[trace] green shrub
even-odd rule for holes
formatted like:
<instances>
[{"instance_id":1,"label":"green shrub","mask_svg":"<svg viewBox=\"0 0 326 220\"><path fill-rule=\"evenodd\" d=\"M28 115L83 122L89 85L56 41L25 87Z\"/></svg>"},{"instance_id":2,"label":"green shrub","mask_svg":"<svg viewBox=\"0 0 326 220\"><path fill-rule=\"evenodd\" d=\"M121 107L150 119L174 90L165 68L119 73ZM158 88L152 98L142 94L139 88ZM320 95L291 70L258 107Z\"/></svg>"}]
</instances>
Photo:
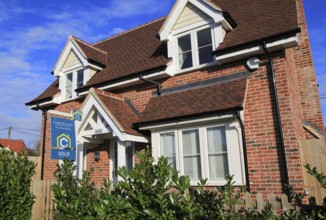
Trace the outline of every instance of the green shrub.
<instances>
[{"instance_id":1,"label":"green shrub","mask_svg":"<svg viewBox=\"0 0 326 220\"><path fill-rule=\"evenodd\" d=\"M140 163L136 164L134 169L127 171L124 167L118 169L118 176L122 180L113 186L111 181L105 180L102 188L98 190L94 188L94 184L91 181L91 172L85 171L82 180L77 179L73 174L75 167L72 162L65 160L62 165L57 167L55 174L58 182L53 188L54 196L54 201L57 205L54 214L55 219L98 219L102 220L107 219L185 219L194 219L198 220L215 219L235 220L242 219L318 219L316 214L312 213L306 213L303 215L295 210L289 210L283 213L279 216L274 215L271 204L267 203L261 213L251 209L247 210L235 210L240 201L241 188L234 188L233 176L226 176L226 185L212 189L206 189L206 180L201 179L197 187L191 187L189 177L185 176L179 176L178 172L169 165L167 159L162 157L155 163L151 155L150 150L146 150L144 154L138 154ZM293 188L289 186L289 192L294 195Z\"/></svg>"},{"instance_id":2,"label":"green shrub","mask_svg":"<svg viewBox=\"0 0 326 220\"><path fill-rule=\"evenodd\" d=\"M90 216L94 215L93 205L94 201L98 199L98 194L94 187L94 183L91 182L91 171L85 171L82 179L79 179L73 174L76 168L72 161L65 159L61 165L57 165L57 169L54 174L55 178L56 176L57 183L52 186L52 190L54 194L54 199L52 200L56 203L56 207L53 212L53 219L80 219L86 216Z\"/></svg>"},{"instance_id":3,"label":"green shrub","mask_svg":"<svg viewBox=\"0 0 326 220\"><path fill-rule=\"evenodd\" d=\"M0 215L0 219L30 219L31 215L31 212L35 197L30 193L30 187L31 179L34 174L36 165L32 162L28 160L27 156L24 156L23 152L16 155L11 151L0 149Z\"/></svg>"}]
</instances>

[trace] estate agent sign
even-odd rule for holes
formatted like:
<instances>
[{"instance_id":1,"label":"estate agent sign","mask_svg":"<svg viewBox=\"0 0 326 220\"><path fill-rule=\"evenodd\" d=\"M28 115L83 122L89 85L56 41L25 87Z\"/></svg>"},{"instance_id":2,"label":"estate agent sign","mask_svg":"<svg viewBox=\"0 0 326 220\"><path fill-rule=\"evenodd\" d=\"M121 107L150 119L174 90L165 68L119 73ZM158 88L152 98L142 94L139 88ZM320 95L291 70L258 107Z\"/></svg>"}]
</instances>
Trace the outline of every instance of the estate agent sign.
<instances>
[{"instance_id":1,"label":"estate agent sign","mask_svg":"<svg viewBox=\"0 0 326 220\"><path fill-rule=\"evenodd\" d=\"M51 159L58 160L62 159L67 158L70 160L76 160L76 147L75 128L75 124L73 120L65 119L61 118L51 117L51 147L52 145L51 154Z\"/></svg>"}]
</instances>

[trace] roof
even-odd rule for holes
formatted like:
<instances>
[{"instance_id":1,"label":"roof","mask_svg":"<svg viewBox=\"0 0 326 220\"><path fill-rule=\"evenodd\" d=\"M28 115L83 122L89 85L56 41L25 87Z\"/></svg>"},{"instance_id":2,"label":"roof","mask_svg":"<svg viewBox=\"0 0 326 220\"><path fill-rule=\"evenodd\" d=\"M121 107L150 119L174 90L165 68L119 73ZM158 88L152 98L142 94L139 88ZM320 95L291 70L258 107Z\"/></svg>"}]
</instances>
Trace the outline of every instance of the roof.
<instances>
[{"instance_id":1,"label":"roof","mask_svg":"<svg viewBox=\"0 0 326 220\"><path fill-rule=\"evenodd\" d=\"M142 72L160 67L166 66L169 60L167 57L167 48L166 43L160 41L157 37L158 32L165 19L163 18L152 22L143 26L134 29L128 32L123 33L120 35L109 38L101 42L94 44L95 47L108 52L108 58L106 66L104 70L97 73L88 83L85 87L89 87L99 83L123 77L133 74Z\"/></svg>"},{"instance_id":2,"label":"roof","mask_svg":"<svg viewBox=\"0 0 326 220\"><path fill-rule=\"evenodd\" d=\"M243 0L239 1L231 0L211 0L211 2L219 6L222 10L226 11L230 14L237 24L237 27L233 30L227 33L223 43L219 46L218 50L227 49L225 48L233 47L254 41L274 36L283 33L298 29L297 11L296 6L296 1L292 0Z\"/></svg>"},{"instance_id":3,"label":"roof","mask_svg":"<svg viewBox=\"0 0 326 220\"><path fill-rule=\"evenodd\" d=\"M247 83L247 78L243 78L226 82L218 83L208 86L190 89L159 96L152 97L147 105L138 122L140 124L144 124L175 119L182 117L191 117L204 114L216 113L218 112L237 109L242 109L245 98Z\"/></svg>"},{"instance_id":4,"label":"roof","mask_svg":"<svg viewBox=\"0 0 326 220\"><path fill-rule=\"evenodd\" d=\"M84 53L90 62L94 61L105 66L107 63L107 52L105 51L103 51L84 41L74 36L72 36L72 37Z\"/></svg>"},{"instance_id":5,"label":"roof","mask_svg":"<svg viewBox=\"0 0 326 220\"><path fill-rule=\"evenodd\" d=\"M21 149L23 150L25 154L28 154L28 149L26 147L25 142L24 144L23 140L4 139L0 139L0 145L4 147L2 148L8 148L16 153L18 153L22 150Z\"/></svg>"},{"instance_id":6,"label":"roof","mask_svg":"<svg viewBox=\"0 0 326 220\"><path fill-rule=\"evenodd\" d=\"M88 58L104 65L104 69L96 73L85 86L79 89L80 91L106 83L132 76L136 74L165 67L169 61L167 57L167 47L166 43L159 40L157 35L166 18L164 17L109 38L94 44L89 44L75 37L73 37ZM217 53L230 49L238 48L248 43L254 42L262 39L266 39L280 35L290 33L294 31L298 32L299 28L296 9L296 1L292 0L242 0L241 2L232 0L211 0L211 3L222 9L223 11L227 11L237 24L237 28L227 33L223 43L217 48ZM53 96L59 91L53 84L48 89L35 99L27 104L36 104L34 103Z\"/></svg>"},{"instance_id":7,"label":"roof","mask_svg":"<svg viewBox=\"0 0 326 220\"><path fill-rule=\"evenodd\" d=\"M120 96L109 92L107 92L97 89L92 88L92 92L98 97L111 117L113 116L113 118L114 122L118 124L118 127L126 132L126 133L139 136L143 136L139 132L134 129L133 128L133 123L137 122L138 118L137 114L133 111L123 97Z\"/></svg>"},{"instance_id":8,"label":"roof","mask_svg":"<svg viewBox=\"0 0 326 220\"><path fill-rule=\"evenodd\" d=\"M26 104L26 105L30 105L37 104L39 102L50 100L52 100L53 96L57 94L59 91L59 78L58 78L44 91L39 96L27 103Z\"/></svg>"}]
</instances>

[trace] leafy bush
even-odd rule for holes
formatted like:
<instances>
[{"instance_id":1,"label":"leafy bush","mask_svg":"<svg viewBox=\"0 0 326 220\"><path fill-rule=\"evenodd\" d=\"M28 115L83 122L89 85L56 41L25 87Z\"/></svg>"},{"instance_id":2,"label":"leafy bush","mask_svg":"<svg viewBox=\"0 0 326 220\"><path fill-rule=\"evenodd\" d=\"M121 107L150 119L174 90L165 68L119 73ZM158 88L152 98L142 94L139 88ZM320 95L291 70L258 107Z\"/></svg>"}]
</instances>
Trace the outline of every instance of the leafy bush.
<instances>
[{"instance_id":1,"label":"leafy bush","mask_svg":"<svg viewBox=\"0 0 326 220\"><path fill-rule=\"evenodd\" d=\"M31 215L31 212L35 197L30 193L30 187L31 179L34 174L36 165L32 162L25 156L23 152L16 154L12 151L0 149L0 215L0 219L30 219Z\"/></svg>"},{"instance_id":2,"label":"leafy bush","mask_svg":"<svg viewBox=\"0 0 326 220\"><path fill-rule=\"evenodd\" d=\"M113 186L111 181L105 180L102 188L98 190L94 188L94 184L90 182L92 172L86 171L82 180L77 179L73 174L75 167L72 162L65 160L63 164L57 168L55 173L58 183L53 186L54 200L57 205L54 214L55 219L149 219L226 219L230 220L245 219L318 219L316 214L312 213L306 213L302 215L298 212L294 210L289 210L283 213L279 216L274 215L271 205L267 203L261 213L251 209L247 210L236 210L236 206L240 201L241 189L234 187L234 183L231 176L226 176L226 185L212 189L206 189L206 180L200 180L197 187L191 187L189 177L185 176L179 176L177 171L170 166L167 159L162 157L155 164L150 152L148 149L144 154L138 153L140 163L136 164L134 169L128 171L124 168L118 168L118 174L121 180ZM289 187L289 192L293 193L292 187Z\"/></svg>"},{"instance_id":3,"label":"leafy bush","mask_svg":"<svg viewBox=\"0 0 326 220\"><path fill-rule=\"evenodd\" d=\"M72 161L65 159L62 165L57 165L57 169L54 174L55 178L56 176L57 183L52 186L52 190L54 194L54 201L56 204L56 208L54 209L53 218L56 219L80 219L85 216L90 216L95 215L95 210L92 209L94 201L98 198L98 192L95 190L94 183L91 182L91 171L85 171L82 179L79 179L73 175L76 168Z\"/></svg>"}]
</instances>

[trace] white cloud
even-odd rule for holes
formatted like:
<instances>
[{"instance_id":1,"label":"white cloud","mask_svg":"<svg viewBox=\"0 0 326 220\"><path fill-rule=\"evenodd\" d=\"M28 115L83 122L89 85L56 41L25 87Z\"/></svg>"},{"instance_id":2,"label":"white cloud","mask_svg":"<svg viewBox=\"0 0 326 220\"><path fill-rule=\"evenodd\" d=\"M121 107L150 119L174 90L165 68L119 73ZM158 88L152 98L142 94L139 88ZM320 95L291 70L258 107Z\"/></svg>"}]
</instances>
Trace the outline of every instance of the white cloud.
<instances>
[{"instance_id":1,"label":"white cloud","mask_svg":"<svg viewBox=\"0 0 326 220\"><path fill-rule=\"evenodd\" d=\"M17 0L10 0L6 1L0 1L0 25L6 26L6 31L1 33L0 38L0 74L2 78L0 81L0 129L10 126L22 128L34 129L40 129L41 125L41 119L40 112L31 111L24 104L40 94L55 79L49 73L55 60L48 60L49 58L56 59L59 55L69 35L72 34L86 41L94 42L119 33L125 30L122 24L115 24L116 21L122 19L130 19L136 16L146 16L160 13L162 9L166 8L173 0L162 1L158 0L141 0L135 1L127 0L123 1L117 0L93 3L87 2L81 2L77 7L68 1L60 5L55 3L41 4L34 6L27 2L21 2ZM20 133L12 131L12 138L23 138L26 142L38 140L37 136ZM0 138L7 138L7 131L0 130ZM32 23L30 17L34 17Z\"/></svg>"}]
</instances>

